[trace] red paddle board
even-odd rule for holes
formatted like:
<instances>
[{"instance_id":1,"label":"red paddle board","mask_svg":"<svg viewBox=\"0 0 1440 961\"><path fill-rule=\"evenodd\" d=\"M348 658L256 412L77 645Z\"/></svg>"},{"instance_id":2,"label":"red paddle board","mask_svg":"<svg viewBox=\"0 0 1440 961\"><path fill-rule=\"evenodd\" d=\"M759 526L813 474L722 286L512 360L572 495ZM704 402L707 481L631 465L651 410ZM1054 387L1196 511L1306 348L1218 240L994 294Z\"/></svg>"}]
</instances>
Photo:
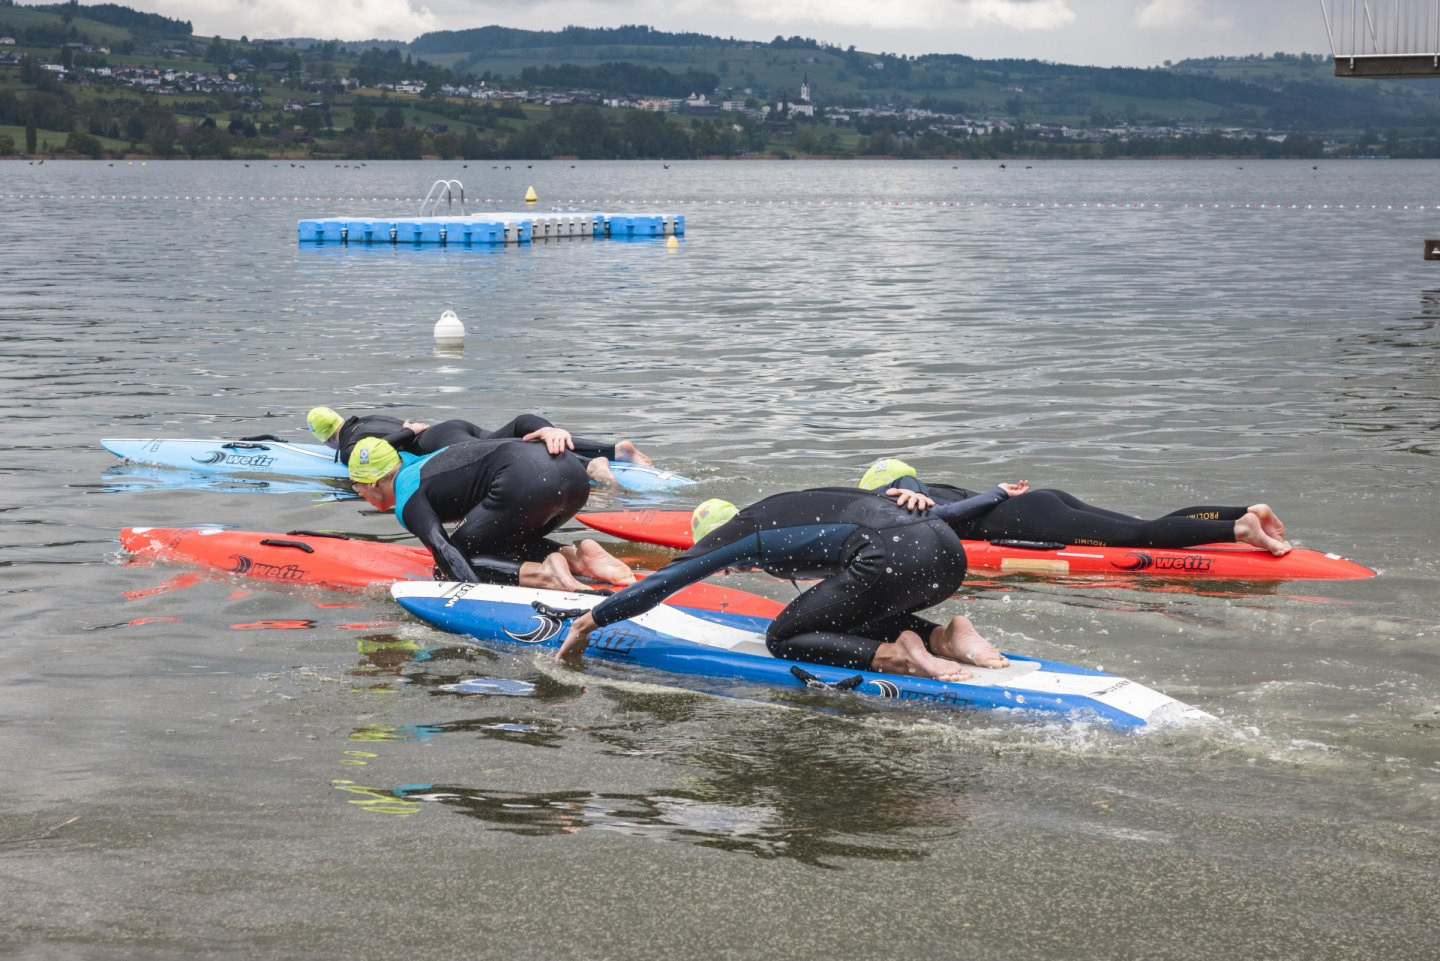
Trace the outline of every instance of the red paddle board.
<instances>
[{"instance_id":1,"label":"red paddle board","mask_svg":"<svg viewBox=\"0 0 1440 961\"><path fill-rule=\"evenodd\" d=\"M433 561L428 550L417 546L375 542L353 538L312 533L276 533L210 528L136 528L125 528L119 533L123 549L134 555L170 562L190 564L227 574L277 583L333 589L360 590L407 580L432 580ZM773 618L784 607L784 603L744 591L701 582L679 591L669 600L675 606Z\"/></svg>"},{"instance_id":2,"label":"red paddle board","mask_svg":"<svg viewBox=\"0 0 1440 961\"><path fill-rule=\"evenodd\" d=\"M1376 576L1373 570L1334 554L1299 548L1279 557L1261 549L1242 544L1211 544L1179 549L1164 549L1068 545L1055 549L1036 549L967 539L963 543L971 569L1053 576L1105 574L1131 574L1154 578L1186 578L1197 577L1240 580L1350 579ZM641 511L580 513L576 519L596 530L628 540L678 549L692 547L689 512L645 510Z\"/></svg>"}]
</instances>

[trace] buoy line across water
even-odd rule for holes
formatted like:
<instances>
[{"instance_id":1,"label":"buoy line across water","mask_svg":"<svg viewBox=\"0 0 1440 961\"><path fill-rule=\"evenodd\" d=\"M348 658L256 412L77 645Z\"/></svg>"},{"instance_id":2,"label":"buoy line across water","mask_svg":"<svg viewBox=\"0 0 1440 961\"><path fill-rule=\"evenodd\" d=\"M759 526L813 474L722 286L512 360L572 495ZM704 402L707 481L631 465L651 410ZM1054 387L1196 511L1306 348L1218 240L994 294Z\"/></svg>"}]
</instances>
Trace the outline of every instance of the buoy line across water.
<instances>
[{"instance_id":1,"label":"buoy line across water","mask_svg":"<svg viewBox=\"0 0 1440 961\"><path fill-rule=\"evenodd\" d=\"M801 207L913 208L922 207L954 208L1136 210L1209 209L1295 211L1440 211L1440 203L1374 204L1351 204L1315 202L1211 202L1197 201L1173 202L1038 201L884 200L731 200L707 198L684 200L646 200L624 199L564 201L536 213L584 212L587 208L619 205ZM411 197L184 195L92 194L88 195L38 194L0 194L0 200L30 200L46 202L105 201L259 203L356 203L413 204L421 201ZM505 198L476 198L472 204L510 204ZM463 216L480 216L488 211L475 210Z\"/></svg>"}]
</instances>

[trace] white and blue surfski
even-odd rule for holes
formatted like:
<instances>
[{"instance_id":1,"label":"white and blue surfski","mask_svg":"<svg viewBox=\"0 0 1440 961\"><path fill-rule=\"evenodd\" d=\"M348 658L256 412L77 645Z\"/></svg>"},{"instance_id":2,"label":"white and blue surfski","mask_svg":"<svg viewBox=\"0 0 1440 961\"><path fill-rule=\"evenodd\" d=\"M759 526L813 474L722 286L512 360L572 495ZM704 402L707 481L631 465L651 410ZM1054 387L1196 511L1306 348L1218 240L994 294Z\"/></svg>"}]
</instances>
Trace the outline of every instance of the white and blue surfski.
<instances>
[{"instance_id":1,"label":"white and blue surfski","mask_svg":"<svg viewBox=\"0 0 1440 961\"><path fill-rule=\"evenodd\" d=\"M798 663L773 657L764 644L766 619L662 604L641 616L596 630L586 655L678 674L747 680L784 687L823 686L902 701L960 709L1005 709L1087 715L1123 729L1213 718L1208 713L1123 677L1062 663L1008 654L1011 665L1002 669L969 668L975 677L959 683ZM400 581L392 586L392 596L409 612L439 629L484 641L557 648L565 636L570 619L604 599L600 596L497 585Z\"/></svg>"},{"instance_id":2,"label":"white and blue surfski","mask_svg":"<svg viewBox=\"0 0 1440 961\"><path fill-rule=\"evenodd\" d=\"M136 463L205 472L314 477L348 480L346 466L336 460L335 450L323 445L293 443L275 440L236 440L111 438L99 441L111 453ZM645 493L661 492L695 484L693 480L670 471L613 460L610 466L619 486L628 490Z\"/></svg>"},{"instance_id":3,"label":"white and blue surfski","mask_svg":"<svg viewBox=\"0 0 1440 961\"><path fill-rule=\"evenodd\" d=\"M175 439L128 439L101 439L100 444L115 455L137 463L215 473L271 474L304 477L347 478L346 467L337 462L335 450L322 445L300 444L274 440Z\"/></svg>"}]
</instances>

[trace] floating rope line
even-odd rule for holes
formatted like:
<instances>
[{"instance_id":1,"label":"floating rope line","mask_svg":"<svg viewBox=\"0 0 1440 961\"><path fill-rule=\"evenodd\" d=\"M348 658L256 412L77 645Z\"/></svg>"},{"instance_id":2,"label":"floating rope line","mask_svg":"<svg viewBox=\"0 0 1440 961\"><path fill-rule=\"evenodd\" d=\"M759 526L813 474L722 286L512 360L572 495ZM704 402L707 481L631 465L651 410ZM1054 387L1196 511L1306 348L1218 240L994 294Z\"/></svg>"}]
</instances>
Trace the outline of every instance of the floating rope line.
<instances>
[{"instance_id":1,"label":"floating rope line","mask_svg":"<svg viewBox=\"0 0 1440 961\"><path fill-rule=\"evenodd\" d=\"M696 199L683 200L575 199L527 211L537 216L571 212L580 213L613 206L668 207L738 206L763 208L784 207L833 207L914 209L927 207L944 208L1130 210L1218 209L1239 210L1337 210L1440 211L1440 203L1394 203L1388 204L1297 202L1163 202L931 200L796 200L792 199L760 200ZM301 196L78 194L0 194L0 200L53 202L60 201L181 202L315 204L419 204L419 197L345 197ZM463 214L453 211L435 216L481 216L489 212L478 208L482 205L508 205L506 212L514 212L515 199L487 197L469 201L470 210Z\"/></svg>"}]
</instances>

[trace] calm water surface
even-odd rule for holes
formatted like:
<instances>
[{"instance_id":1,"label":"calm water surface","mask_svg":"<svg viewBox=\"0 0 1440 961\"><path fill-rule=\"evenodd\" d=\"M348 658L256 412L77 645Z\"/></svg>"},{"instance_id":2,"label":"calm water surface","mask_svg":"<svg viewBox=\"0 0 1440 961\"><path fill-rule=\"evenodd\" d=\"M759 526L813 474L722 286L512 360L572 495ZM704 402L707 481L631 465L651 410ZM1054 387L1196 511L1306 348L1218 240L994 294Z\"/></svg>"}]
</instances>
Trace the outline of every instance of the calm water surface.
<instances>
[{"instance_id":1,"label":"calm water surface","mask_svg":"<svg viewBox=\"0 0 1440 961\"><path fill-rule=\"evenodd\" d=\"M5 603L0 700L0 954L28 958L535 958L1432 959L1440 949L1434 922L1440 785L1436 459L1440 428L1440 264L1421 261L1421 240L1440 235L1440 165L1432 163L703 163L368 164L66 163L0 165L5 237L0 264L0 593ZM291 593L122 562L117 529L148 524L396 533L393 519L308 492L185 489L115 467L101 436L303 436L303 412L316 403L497 423L529 410L588 433L625 436L704 485L666 508L855 480L874 457L902 453L927 474L977 486L1021 478L1147 515L1194 503L1273 503L1300 544L1340 552L1382 571L1373 581L1186 587L986 580L938 613L966 612L1008 649L1111 669L1198 704L1222 719L1212 727L1122 735L1081 722L892 709L836 696L676 689L672 679L593 663L577 674L515 650L467 648L404 617L384 596ZM690 230L682 245L571 241L500 250L296 249L295 220L323 214L406 214L438 177L463 179L474 208L512 210L532 183L545 206L684 212ZM463 355L437 354L429 329L451 307L471 331ZM730 582L785 598L790 587L749 575ZM490 693L456 694L444 686L477 677Z\"/></svg>"}]
</instances>

